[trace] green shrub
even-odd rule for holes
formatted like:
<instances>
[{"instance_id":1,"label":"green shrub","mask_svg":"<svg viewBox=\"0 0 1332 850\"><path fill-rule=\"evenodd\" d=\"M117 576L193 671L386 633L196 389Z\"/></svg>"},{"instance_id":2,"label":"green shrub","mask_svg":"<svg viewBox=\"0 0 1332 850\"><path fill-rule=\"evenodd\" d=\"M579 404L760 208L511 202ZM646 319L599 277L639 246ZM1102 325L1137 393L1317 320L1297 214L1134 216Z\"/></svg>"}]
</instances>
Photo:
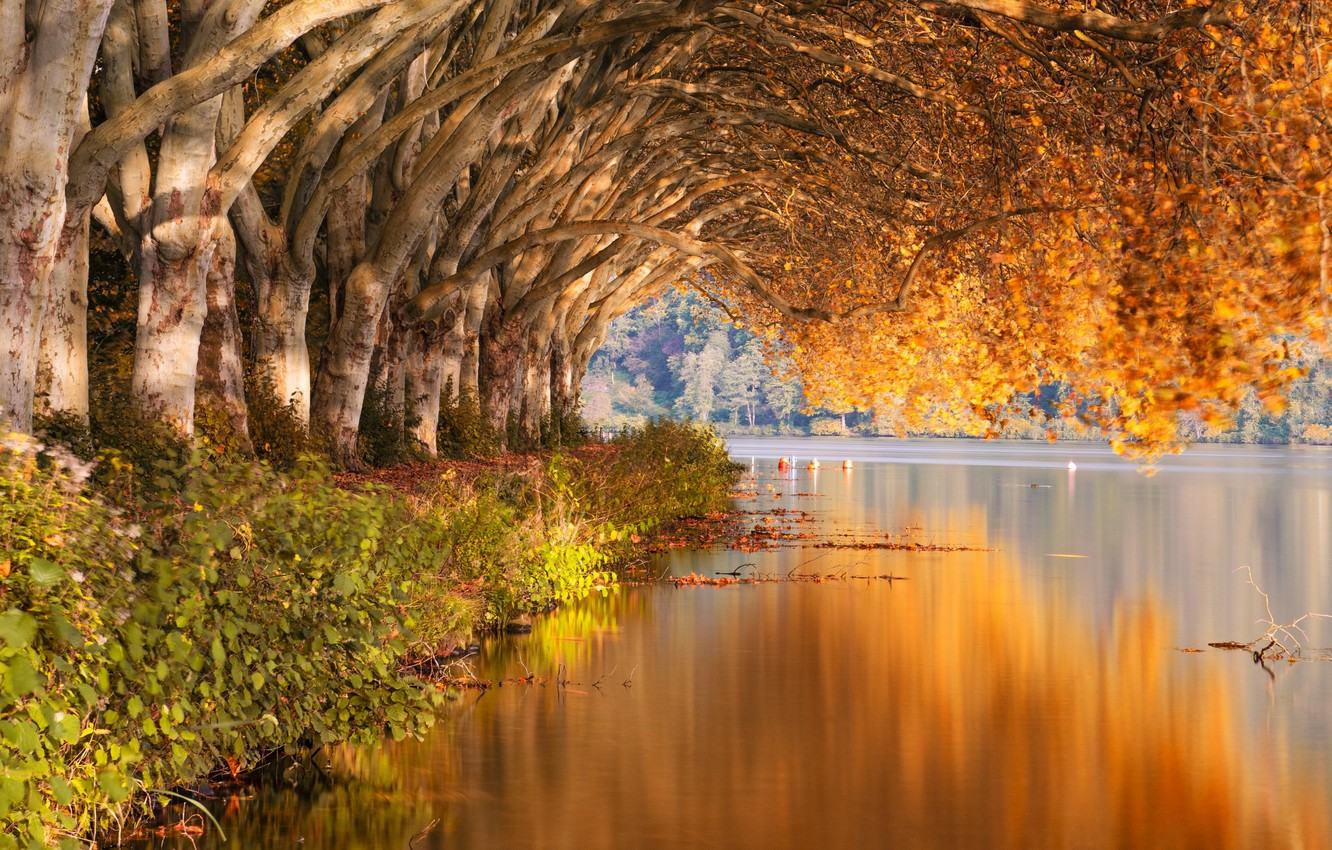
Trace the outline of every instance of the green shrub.
<instances>
[{"instance_id":1,"label":"green shrub","mask_svg":"<svg viewBox=\"0 0 1332 850\"><path fill-rule=\"evenodd\" d=\"M46 445L62 445L76 456L85 461L91 461L96 457L98 448L89 424L80 416L67 410L34 415L34 434Z\"/></svg>"},{"instance_id":2,"label":"green shrub","mask_svg":"<svg viewBox=\"0 0 1332 850\"><path fill-rule=\"evenodd\" d=\"M362 462L369 468L384 468L423 460L429 457L420 443L408 431L414 424L401 403L395 401L386 382L376 381L367 386L358 431L358 453Z\"/></svg>"},{"instance_id":3,"label":"green shrub","mask_svg":"<svg viewBox=\"0 0 1332 850\"><path fill-rule=\"evenodd\" d=\"M294 400L279 401L271 376L256 368L247 368L245 375L245 389L249 413L248 426L256 456L267 461L275 468L283 470L291 469L302 456L309 454L314 450L308 431Z\"/></svg>"},{"instance_id":4,"label":"green shrub","mask_svg":"<svg viewBox=\"0 0 1332 850\"><path fill-rule=\"evenodd\" d=\"M499 455L502 449L500 436L490 424L475 396L467 392L455 393L450 380L441 394L440 412L437 434L437 448L440 456L458 458L489 458Z\"/></svg>"},{"instance_id":5,"label":"green shrub","mask_svg":"<svg viewBox=\"0 0 1332 850\"><path fill-rule=\"evenodd\" d=\"M582 463L575 475L579 497L592 513L620 527L638 527L686 517L700 516L727 508L730 494L744 467L731 461L721 438L709 427L669 420L652 421L640 429L623 432L612 440L607 458Z\"/></svg>"},{"instance_id":6,"label":"green shrub","mask_svg":"<svg viewBox=\"0 0 1332 850\"><path fill-rule=\"evenodd\" d=\"M294 458L290 472L278 473L269 464L189 448L174 440L102 452L96 496L86 489L92 466L75 455L13 434L0 445L0 848L74 845L147 805L153 793L191 782L224 762L243 769L270 752L418 734L432 723L438 691L401 672L405 652L432 653L473 626L497 628L521 612L537 611L615 587L609 567L632 536L661 521L722 509L740 470L713 431L662 421L572 457L555 454L543 467L503 468L466 482L446 473L435 493L415 500L374 488L351 491L336 486L326 466L308 457Z\"/></svg>"},{"instance_id":7,"label":"green shrub","mask_svg":"<svg viewBox=\"0 0 1332 850\"><path fill-rule=\"evenodd\" d=\"M406 525L393 503L379 495L338 490L324 469L307 461L294 478L278 475L265 466L196 456L191 466L160 460L142 477L133 503L114 508L81 492L80 468L61 462L38 464L39 445L13 436L0 451L0 682L0 829L0 847L71 844L147 798L142 792L168 788L203 775L225 759L244 765L275 749L420 733L434 718L430 699L422 685L396 669L409 637L410 621L399 612L408 598L403 563L382 550L383 528Z\"/></svg>"}]
</instances>

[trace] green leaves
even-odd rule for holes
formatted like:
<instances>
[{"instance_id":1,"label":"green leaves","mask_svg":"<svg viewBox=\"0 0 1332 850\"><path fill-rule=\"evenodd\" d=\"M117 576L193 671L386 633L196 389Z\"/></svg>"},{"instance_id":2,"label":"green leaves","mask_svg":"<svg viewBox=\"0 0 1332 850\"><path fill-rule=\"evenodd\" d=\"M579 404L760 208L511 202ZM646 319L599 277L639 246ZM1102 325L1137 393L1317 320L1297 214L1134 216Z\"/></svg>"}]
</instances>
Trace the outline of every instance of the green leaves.
<instances>
[{"instance_id":1,"label":"green leaves","mask_svg":"<svg viewBox=\"0 0 1332 850\"><path fill-rule=\"evenodd\" d=\"M470 624L474 606L454 596L455 582L471 581L483 589L494 620L614 587L609 560L650 523L683 510L684 496L714 499L729 490L728 474L705 433L668 429L621 449L614 478L601 479L567 458L552 461L552 486L502 474L472 492L446 496L420 511L382 493L341 491L320 468L294 480L261 466L217 462L155 471L176 490L114 510L51 485L35 465L18 470L0 454L0 519L13 533L0 540L0 560L20 565L0 578L0 724L0 835L64 824L73 809L95 822L126 815L135 787L171 787L209 769L222 753L248 765L269 749L316 743L420 735L431 723L434 693L399 671L407 643L456 634ZM704 485L670 481L640 497L630 466L655 453L668 453L680 473L710 475ZM58 552L40 548L47 539L62 541ZM131 532L129 516L145 530ZM414 635L413 617L426 625Z\"/></svg>"},{"instance_id":2,"label":"green leaves","mask_svg":"<svg viewBox=\"0 0 1332 850\"><path fill-rule=\"evenodd\" d=\"M415 734L427 697L395 672L401 645L386 638L405 629L397 614L401 595L392 580L362 566L375 554L385 522L403 523L403 515L381 495L348 493L317 469L297 483L250 464L155 465L164 492L116 511L52 485L37 464L13 465L0 447L0 530L0 561L14 567L0 573L0 594L9 608L0 614L0 762L6 766L0 794L0 835L44 835L50 827L71 830L71 809L88 823L107 819L135 800L133 788L186 783L225 752L247 764L269 749L380 734L384 720L380 707L396 696L410 707L399 726L403 734ZM337 705L355 674L357 699ZM129 515L146 531L132 532ZM42 541L60 541L54 553Z\"/></svg>"},{"instance_id":3,"label":"green leaves","mask_svg":"<svg viewBox=\"0 0 1332 850\"><path fill-rule=\"evenodd\" d=\"M0 638L8 646L15 649L21 649L29 644L36 632L38 624L36 618L27 612L12 608L0 615Z\"/></svg>"},{"instance_id":4,"label":"green leaves","mask_svg":"<svg viewBox=\"0 0 1332 850\"><path fill-rule=\"evenodd\" d=\"M54 585L66 578L66 572L59 565L39 557L33 557L28 565L30 579L35 586L46 587Z\"/></svg>"},{"instance_id":5,"label":"green leaves","mask_svg":"<svg viewBox=\"0 0 1332 850\"><path fill-rule=\"evenodd\" d=\"M16 656L0 667L3 672L3 685L6 698L25 697L36 692L44 686L45 678L38 673L27 654Z\"/></svg>"}]
</instances>

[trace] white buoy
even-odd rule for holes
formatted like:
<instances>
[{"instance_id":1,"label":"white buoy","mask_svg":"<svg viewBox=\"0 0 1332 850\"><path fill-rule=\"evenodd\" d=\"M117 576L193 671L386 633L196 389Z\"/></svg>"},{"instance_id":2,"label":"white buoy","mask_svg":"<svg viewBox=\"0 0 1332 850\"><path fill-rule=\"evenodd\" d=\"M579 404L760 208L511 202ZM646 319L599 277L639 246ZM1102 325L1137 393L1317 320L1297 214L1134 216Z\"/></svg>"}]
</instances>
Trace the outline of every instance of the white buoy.
<instances>
[{"instance_id":1,"label":"white buoy","mask_svg":"<svg viewBox=\"0 0 1332 850\"><path fill-rule=\"evenodd\" d=\"M1070 460L1067 465L1067 469L1071 472L1077 469L1076 463Z\"/></svg>"}]
</instances>

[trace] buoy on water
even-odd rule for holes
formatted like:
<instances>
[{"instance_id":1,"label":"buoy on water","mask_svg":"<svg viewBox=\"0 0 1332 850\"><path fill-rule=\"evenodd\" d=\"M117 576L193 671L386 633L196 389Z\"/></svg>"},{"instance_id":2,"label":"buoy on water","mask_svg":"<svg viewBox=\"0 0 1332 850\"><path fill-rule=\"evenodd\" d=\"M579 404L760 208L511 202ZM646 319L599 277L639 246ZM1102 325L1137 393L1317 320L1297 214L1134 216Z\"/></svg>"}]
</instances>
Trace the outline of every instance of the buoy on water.
<instances>
[{"instance_id":1,"label":"buoy on water","mask_svg":"<svg viewBox=\"0 0 1332 850\"><path fill-rule=\"evenodd\" d=\"M842 468L846 470L853 468L853 461L847 459L842 462Z\"/></svg>"},{"instance_id":2,"label":"buoy on water","mask_svg":"<svg viewBox=\"0 0 1332 850\"><path fill-rule=\"evenodd\" d=\"M808 464L807 468L811 470L815 470L819 468L820 465L818 459L813 459Z\"/></svg>"},{"instance_id":3,"label":"buoy on water","mask_svg":"<svg viewBox=\"0 0 1332 850\"><path fill-rule=\"evenodd\" d=\"M1067 465L1067 469L1071 472L1077 469L1076 463L1070 460Z\"/></svg>"},{"instance_id":4,"label":"buoy on water","mask_svg":"<svg viewBox=\"0 0 1332 850\"><path fill-rule=\"evenodd\" d=\"M778 466L779 469L785 469L789 466L787 458L785 456L779 457Z\"/></svg>"}]
</instances>

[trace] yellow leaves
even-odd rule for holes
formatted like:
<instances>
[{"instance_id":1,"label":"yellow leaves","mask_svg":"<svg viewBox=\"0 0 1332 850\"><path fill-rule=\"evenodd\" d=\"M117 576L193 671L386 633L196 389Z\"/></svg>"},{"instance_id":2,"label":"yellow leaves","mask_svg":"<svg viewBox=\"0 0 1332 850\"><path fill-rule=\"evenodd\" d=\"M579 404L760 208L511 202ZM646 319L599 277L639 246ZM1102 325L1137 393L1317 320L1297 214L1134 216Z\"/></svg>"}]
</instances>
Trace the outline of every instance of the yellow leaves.
<instances>
[{"instance_id":1,"label":"yellow leaves","mask_svg":"<svg viewBox=\"0 0 1332 850\"><path fill-rule=\"evenodd\" d=\"M1259 391L1258 396L1265 410L1274 415L1279 415L1285 412L1288 406L1288 402L1284 395L1278 392L1272 391Z\"/></svg>"}]
</instances>

